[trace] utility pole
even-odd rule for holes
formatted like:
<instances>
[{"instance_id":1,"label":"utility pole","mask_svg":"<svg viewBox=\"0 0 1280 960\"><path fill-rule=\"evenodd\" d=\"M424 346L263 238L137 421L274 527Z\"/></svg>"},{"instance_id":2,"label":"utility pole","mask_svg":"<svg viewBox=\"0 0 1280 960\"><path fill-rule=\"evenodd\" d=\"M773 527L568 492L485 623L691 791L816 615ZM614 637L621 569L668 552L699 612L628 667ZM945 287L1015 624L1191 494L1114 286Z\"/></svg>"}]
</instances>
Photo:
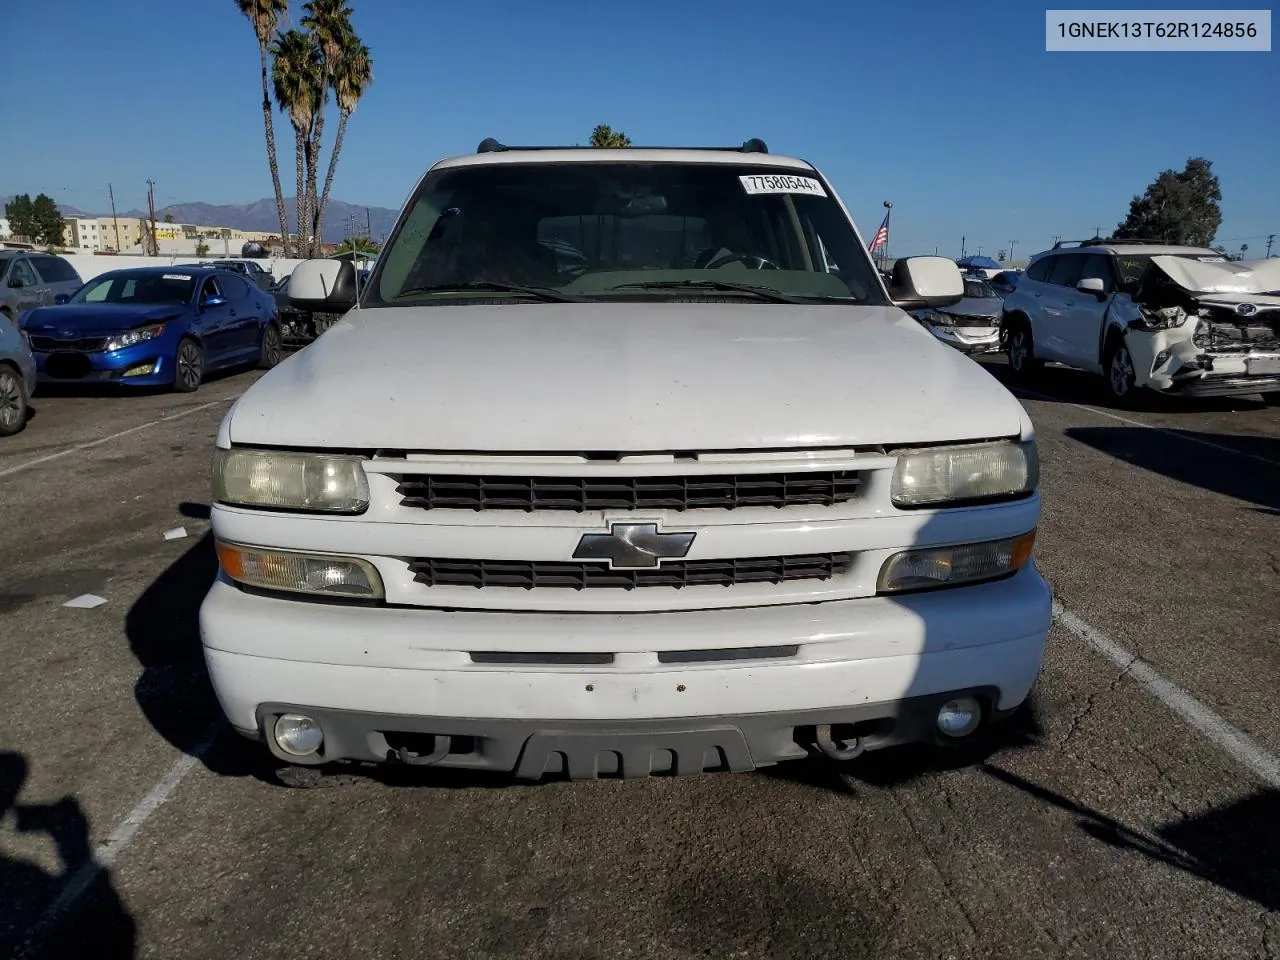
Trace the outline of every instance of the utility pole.
<instances>
[{"instance_id":1,"label":"utility pole","mask_svg":"<svg viewBox=\"0 0 1280 960\"><path fill-rule=\"evenodd\" d=\"M1014 259L1014 247L1018 241L1011 239L1009 247L1009 262L1012 266Z\"/></svg>"},{"instance_id":2,"label":"utility pole","mask_svg":"<svg viewBox=\"0 0 1280 960\"><path fill-rule=\"evenodd\" d=\"M1267 238L1266 254L1266 258L1270 259L1272 245L1275 238L1275 234L1270 234Z\"/></svg>"},{"instance_id":3,"label":"utility pole","mask_svg":"<svg viewBox=\"0 0 1280 960\"><path fill-rule=\"evenodd\" d=\"M115 247L117 254L121 254L121 246L118 219L114 202L113 187L109 182L109 195L113 221L115 238Z\"/></svg>"},{"instance_id":4,"label":"utility pole","mask_svg":"<svg viewBox=\"0 0 1280 960\"><path fill-rule=\"evenodd\" d=\"M961 254L961 258L959 259L964 259L966 255L966 251L965 242L966 239L964 235L962 235Z\"/></svg>"},{"instance_id":5,"label":"utility pole","mask_svg":"<svg viewBox=\"0 0 1280 960\"><path fill-rule=\"evenodd\" d=\"M149 247L151 256L159 256L158 243L156 235L156 223L154 199L154 181L148 178L146 182L148 186L148 199L150 243Z\"/></svg>"},{"instance_id":6,"label":"utility pole","mask_svg":"<svg viewBox=\"0 0 1280 960\"><path fill-rule=\"evenodd\" d=\"M366 232L368 237L372 242L371 217L370 208L366 207Z\"/></svg>"}]
</instances>

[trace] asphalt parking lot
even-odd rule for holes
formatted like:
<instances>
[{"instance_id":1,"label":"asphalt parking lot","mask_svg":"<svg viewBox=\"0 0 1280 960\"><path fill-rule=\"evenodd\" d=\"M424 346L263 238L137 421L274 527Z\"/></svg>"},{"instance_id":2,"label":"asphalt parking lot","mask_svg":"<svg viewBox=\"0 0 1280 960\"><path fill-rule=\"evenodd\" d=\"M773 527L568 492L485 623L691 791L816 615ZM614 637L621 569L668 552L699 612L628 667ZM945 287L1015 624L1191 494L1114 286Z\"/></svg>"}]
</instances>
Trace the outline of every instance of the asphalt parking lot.
<instances>
[{"instance_id":1,"label":"asphalt parking lot","mask_svg":"<svg viewBox=\"0 0 1280 960\"><path fill-rule=\"evenodd\" d=\"M1106 408L1092 379L1052 369L1023 400L1039 431L1045 505L1037 556L1061 606L1032 709L982 754L945 758L923 751L884 752L844 765L796 763L748 775L524 785L497 778L391 772L331 778L310 789L282 786L267 755L222 732L200 655L195 615L215 567L207 517L211 441L227 406L259 373L212 380L193 396L37 396L29 429L0 445L0 956L246 958L294 956L632 958L1270 957L1280 951L1280 409L1249 400L1155 403L1124 411ZM93 610L62 606L83 593L107 599Z\"/></svg>"}]
</instances>

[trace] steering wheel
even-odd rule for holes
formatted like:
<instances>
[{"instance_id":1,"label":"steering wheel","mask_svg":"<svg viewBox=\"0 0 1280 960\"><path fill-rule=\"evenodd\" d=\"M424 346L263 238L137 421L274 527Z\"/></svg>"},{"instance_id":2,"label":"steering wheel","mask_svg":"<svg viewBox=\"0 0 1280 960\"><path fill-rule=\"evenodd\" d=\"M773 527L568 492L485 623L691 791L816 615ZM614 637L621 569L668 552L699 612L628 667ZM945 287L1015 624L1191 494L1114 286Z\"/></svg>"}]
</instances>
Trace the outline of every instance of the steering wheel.
<instances>
[{"instance_id":1,"label":"steering wheel","mask_svg":"<svg viewBox=\"0 0 1280 960\"><path fill-rule=\"evenodd\" d=\"M746 254L728 253L712 260L704 265L704 269L715 269L734 263L742 263L749 269L771 269L775 270L780 269L775 262L759 256Z\"/></svg>"}]
</instances>

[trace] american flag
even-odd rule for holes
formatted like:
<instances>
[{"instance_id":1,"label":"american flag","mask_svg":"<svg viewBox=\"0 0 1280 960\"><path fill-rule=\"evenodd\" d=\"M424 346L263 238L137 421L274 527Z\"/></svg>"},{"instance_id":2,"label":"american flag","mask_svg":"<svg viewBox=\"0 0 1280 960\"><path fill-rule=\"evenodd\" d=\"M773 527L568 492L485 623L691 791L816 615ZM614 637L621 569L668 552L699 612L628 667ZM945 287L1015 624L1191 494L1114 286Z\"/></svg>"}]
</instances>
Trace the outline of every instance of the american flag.
<instances>
[{"instance_id":1,"label":"american flag","mask_svg":"<svg viewBox=\"0 0 1280 960\"><path fill-rule=\"evenodd\" d=\"M873 253L881 247L887 244L889 227L889 217L887 213L886 216L875 235L868 245L869 252Z\"/></svg>"}]
</instances>

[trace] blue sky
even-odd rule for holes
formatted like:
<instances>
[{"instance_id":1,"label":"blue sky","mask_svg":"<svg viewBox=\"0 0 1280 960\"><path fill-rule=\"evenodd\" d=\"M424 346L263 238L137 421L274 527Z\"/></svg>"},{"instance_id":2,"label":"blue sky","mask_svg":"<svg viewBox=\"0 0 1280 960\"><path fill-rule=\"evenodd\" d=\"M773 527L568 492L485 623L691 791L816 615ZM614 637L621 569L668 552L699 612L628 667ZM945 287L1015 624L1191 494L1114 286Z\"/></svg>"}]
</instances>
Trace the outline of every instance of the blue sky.
<instances>
[{"instance_id":1,"label":"blue sky","mask_svg":"<svg viewBox=\"0 0 1280 960\"><path fill-rule=\"evenodd\" d=\"M731 144L759 135L773 151L810 159L834 182L867 236L876 230L885 198L894 201L892 253L958 253L962 233L970 252L992 253L1016 239L1019 258L1049 245L1053 233L1076 239L1113 228L1156 172L1205 155L1222 180L1224 218L1218 241L1260 252L1267 233L1280 233L1280 53L1046 53L1043 6L1024 3L826 3L562 2L441 3L424 0L349 0L374 60L375 83L351 120L332 195L350 202L399 207L423 170L442 156L469 152L487 135L512 143L584 143L595 123L607 122L639 144ZM249 25L228 0L53 0L23 7L23 35L58 39L55 51L42 42L5 43L9 125L0 143L0 194L46 191L60 202L95 211L107 209L107 182L113 182L119 208L145 207L145 179L155 179L157 202L248 202L271 194L262 136L258 50ZM286 117L276 114L285 191L292 194L292 134Z\"/></svg>"}]
</instances>

